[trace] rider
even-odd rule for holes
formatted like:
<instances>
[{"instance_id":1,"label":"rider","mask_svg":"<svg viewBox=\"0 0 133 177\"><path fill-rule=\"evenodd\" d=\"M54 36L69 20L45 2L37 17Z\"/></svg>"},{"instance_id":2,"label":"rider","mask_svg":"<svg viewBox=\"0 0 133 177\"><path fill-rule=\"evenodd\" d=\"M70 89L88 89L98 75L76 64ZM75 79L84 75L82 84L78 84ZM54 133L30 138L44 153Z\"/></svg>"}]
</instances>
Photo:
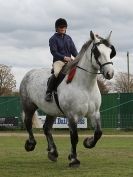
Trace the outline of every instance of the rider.
<instances>
[{"instance_id":1,"label":"rider","mask_svg":"<svg viewBox=\"0 0 133 177\"><path fill-rule=\"evenodd\" d=\"M63 73L60 72L62 68L65 64L66 63L71 61L72 60L71 55L74 57L76 57L78 53L77 52L76 48L72 39L69 35L66 34L67 25L67 21L65 19L61 18L60 18L56 20L55 25L55 29L56 33L49 39L49 44L51 53L53 56L53 67L54 73L51 77L48 84L48 88L47 88L45 100L48 101L52 101L52 92L54 89L55 85L58 86L58 81L60 78L61 77L63 77ZM60 77L59 76L60 74Z\"/></svg>"}]
</instances>

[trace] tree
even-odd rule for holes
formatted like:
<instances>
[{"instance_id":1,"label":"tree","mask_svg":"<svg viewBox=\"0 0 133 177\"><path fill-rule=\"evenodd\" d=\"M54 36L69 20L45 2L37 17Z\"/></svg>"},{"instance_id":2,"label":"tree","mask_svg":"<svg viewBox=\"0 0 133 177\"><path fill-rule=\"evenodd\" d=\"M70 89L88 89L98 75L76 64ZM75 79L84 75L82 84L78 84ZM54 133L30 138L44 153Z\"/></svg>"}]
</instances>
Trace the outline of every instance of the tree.
<instances>
[{"instance_id":1,"label":"tree","mask_svg":"<svg viewBox=\"0 0 133 177\"><path fill-rule=\"evenodd\" d=\"M133 75L130 74L129 77L129 83L128 80L128 74L126 73L120 72L116 75L115 80L115 90L118 92L124 93L127 92L133 92Z\"/></svg>"},{"instance_id":2,"label":"tree","mask_svg":"<svg viewBox=\"0 0 133 177\"><path fill-rule=\"evenodd\" d=\"M1 64L0 65L0 96L11 95L11 94L14 88L15 89L16 87L16 81L13 74L11 72L11 67Z\"/></svg>"},{"instance_id":3,"label":"tree","mask_svg":"<svg viewBox=\"0 0 133 177\"><path fill-rule=\"evenodd\" d=\"M106 79L102 78L102 76L99 76L97 80L97 81L101 94L107 94L110 90L110 88L108 84L107 83Z\"/></svg>"}]
</instances>

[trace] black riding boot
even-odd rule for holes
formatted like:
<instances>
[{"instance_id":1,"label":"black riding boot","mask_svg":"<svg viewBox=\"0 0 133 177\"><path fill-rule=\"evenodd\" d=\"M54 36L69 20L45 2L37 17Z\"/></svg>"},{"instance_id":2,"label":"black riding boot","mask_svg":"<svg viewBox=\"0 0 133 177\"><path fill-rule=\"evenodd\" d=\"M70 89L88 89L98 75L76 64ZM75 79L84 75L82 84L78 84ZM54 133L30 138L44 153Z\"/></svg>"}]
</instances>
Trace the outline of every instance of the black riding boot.
<instances>
[{"instance_id":1,"label":"black riding boot","mask_svg":"<svg viewBox=\"0 0 133 177\"><path fill-rule=\"evenodd\" d=\"M57 75L59 76L56 78L54 74L51 76L48 82L48 88L47 88L45 100L49 102L51 102L53 100L52 93L53 91L57 91L57 88L62 81L66 75L61 72Z\"/></svg>"},{"instance_id":2,"label":"black riding boot","mask_svg":"<svg viewBox=\"0 0 133 177\"><path fill-rule=\"evenodd\" d=\"M57 77L57 79L55 85L54 90L57 91L57 88L59 85L63 80L65 78L66 74L62 73L62 71L60 71Z\"/></svg>"},{"instance_id":3,"label":"black riding boot","mask_svg":"<svg viewBox=\"0 0 133 177\"><path fill-rule=\"evenodd\" d=\"M52 93L53 89L54 90L56 82L56 78L54 74L49 78L48 85L45 98L46 101L51 102L53 100Z\"/></svg>"}]
</instances>

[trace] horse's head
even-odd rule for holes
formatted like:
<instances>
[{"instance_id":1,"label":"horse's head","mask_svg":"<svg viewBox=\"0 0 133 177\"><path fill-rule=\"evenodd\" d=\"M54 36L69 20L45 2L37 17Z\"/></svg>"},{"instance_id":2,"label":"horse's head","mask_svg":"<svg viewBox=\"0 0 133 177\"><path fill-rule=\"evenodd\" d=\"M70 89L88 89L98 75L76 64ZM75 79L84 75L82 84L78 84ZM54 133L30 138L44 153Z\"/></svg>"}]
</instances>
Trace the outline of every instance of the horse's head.
<instances>
[{"instance_id":1,"label":"horse's head","mask_svg":"<svg viewBox=\"0 0 133 177\"><path fill-rule=\"evenodd\" d=\"M95 69L100 70L100 71L104 76L107 79L112 79L114 74L113 64L111 60L116 54L115 48L111 44L110 42L111 32L110 32L109 36L105 39L102 38L97 35L95 35L91 30L90 35L92 42L91 56L91 60L92 64Z\"/></svg>"}]
</instances>

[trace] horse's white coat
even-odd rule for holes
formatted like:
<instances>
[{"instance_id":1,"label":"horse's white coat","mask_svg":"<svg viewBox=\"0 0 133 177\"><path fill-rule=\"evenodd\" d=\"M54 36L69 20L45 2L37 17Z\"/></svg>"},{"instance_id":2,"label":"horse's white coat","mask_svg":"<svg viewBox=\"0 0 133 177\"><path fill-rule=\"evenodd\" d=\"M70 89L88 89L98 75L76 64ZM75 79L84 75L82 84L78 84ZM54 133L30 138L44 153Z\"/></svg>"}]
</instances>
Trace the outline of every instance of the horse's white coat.
<instances>
[{"instance_id":1,"label":"horse's white coat","mask_svg":"<svg viewBox=\"0 0 133 177\"><path fill-rule=\"evenodd\" d=\"M77 122L79 118L83 117L84 116L91 119L92 122L95 128L97 122L99 122L100 117L99 108L100 110L101 100L101 96L97 83L97 74L92 74L84 71L78 68L76 71L76 74L73 80L70 84L66 84L66 77L63 81L58 88L58 93L60 106L64 112L71 122L71 120ZM56 101L50 102L51 103L45 101L45 96L47 85L47 81L50 74L47 69L35 69L27 73L23 80L21 84L21 95L25 95L25 88L29 99L34 103L47 114L49 115L56 116L61 116L62 114L55 102ZM95 35L95 39L85 52L83 56L80 60L78 64L78 66L79 66L89 71L94 73L98 72L99 68L99 67L94 58L94 56L92 56L92 62L91 59L91 49L94 41L95 42L99 42L99 40ZM101 54L99 61L103 64L107 62L110 62L110 54L111 50L103 44L99 44L98 48ZM108 73L110 74L110 78L112 78L114 73L112 65L108 64L103 67L104 71L104 77ZM26 85L25 87L22 85Z\"/></svg>"}]
</instances>

